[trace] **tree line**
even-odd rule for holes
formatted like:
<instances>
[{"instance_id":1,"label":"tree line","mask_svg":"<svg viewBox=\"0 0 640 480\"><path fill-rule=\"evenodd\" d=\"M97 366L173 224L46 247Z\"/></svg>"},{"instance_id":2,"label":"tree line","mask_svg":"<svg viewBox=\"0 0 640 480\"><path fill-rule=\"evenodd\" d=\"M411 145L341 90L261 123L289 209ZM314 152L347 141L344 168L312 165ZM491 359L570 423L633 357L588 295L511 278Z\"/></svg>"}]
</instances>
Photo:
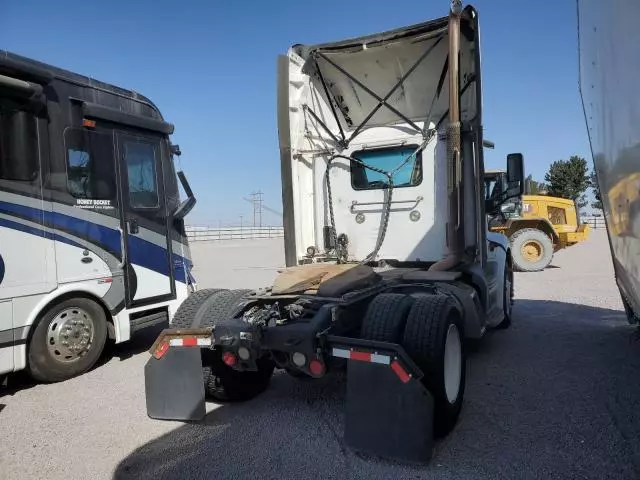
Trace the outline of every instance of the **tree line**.
<instances>
[{"instance_id":1,"label":"tree line","mask_svg":"<svg viewBox=\"0 0 640 480\"><path fill-rule=\"evenodd\" d=\"M530 174L525 180L526 186L526 192L530 194L544 194L555 197L570 199L574 201L578 209L580 209L588 205L586 194L589 189L592 189L595 199L591 204L592 208L597 209L602 209L602 203L595 170L590 172L586 160L582 157L574 155L567 160L558 160L553 162L546 173L544 178L544 182L535 181Z\"/></svg>"}]
</instances>

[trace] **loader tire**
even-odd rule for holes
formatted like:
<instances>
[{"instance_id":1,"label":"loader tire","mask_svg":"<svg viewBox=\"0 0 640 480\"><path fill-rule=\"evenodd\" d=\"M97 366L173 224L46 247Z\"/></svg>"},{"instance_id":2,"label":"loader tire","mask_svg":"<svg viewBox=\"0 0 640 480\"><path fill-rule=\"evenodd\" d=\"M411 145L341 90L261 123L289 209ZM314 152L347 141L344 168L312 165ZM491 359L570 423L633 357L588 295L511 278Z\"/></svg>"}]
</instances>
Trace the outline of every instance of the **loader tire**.
<instances>
[{"instance_id":1,"label":"loader tire","mask_svg":"<svg viewBox=\"0 0 640 480\"><path fill-rule=\"evenodd\" d=\"M202 350L203 374L206 395L214 401L229 402L246 401L262 393L269 385L275 366L270 357L264 356L257 361L258 371L237 371L225 364L222 360L222 355L219 349L209 350ZM219 321L229 318L234 312L242 298L247 294L250 290L227 290L216 295L214 301L208 305L207 310L203 313L201 326L214 327Z\"/></svg>"},{"instance_id":2,"label":"loader tire","mask_svg":"<svg viewBox=\"0 0 640 480\"><path fill-rule=\"evenodd\" d=\"M219 293L227 291L223 289L203 289L190 294L180 305L175 314L170 324L171 328L196 328L200 326L203 315Z\"/></svg>"},{"instance_id":3,"label":"loader tire","mask_svg":"<svg viewBox=\"0 0 640 480\"><path fill-rule=\"evenodd\" d=\"M466 376L466 354L463 344L463 319L450 297L443 295L424 295L416 298L407 320L402 345L411 358L424 373L423 383L434 398L434 436L441 437L450 432L457 422L463 404Z\"/></svg>"},{"instance_id":4,"label":"loader tire","mask_svg":"<svg viewBox=\"0 0 640 480\"><path fill-rule=\"evenodd\" d=\"M411 308L414 302L413 298L407 295L391 293L384 293L375 297L371 302L368 307L363 320L361 328L361 338L371 340L384 342L399 343L402 339L408 315Z\"/></svg>"},{"instance_id":5,"label":"loader tire","mask_svg":"<svg viewBox=\"0 0 640 480\"><path fill-rule=\"evenodd\" d=\"M553 258L554 250L552 241L547 234L540 230L532 228L525 228L514 233L510 238L513 260L516 270L524 272L531 272L544 270L551 262Z\"/></svg>"}]
</instances>

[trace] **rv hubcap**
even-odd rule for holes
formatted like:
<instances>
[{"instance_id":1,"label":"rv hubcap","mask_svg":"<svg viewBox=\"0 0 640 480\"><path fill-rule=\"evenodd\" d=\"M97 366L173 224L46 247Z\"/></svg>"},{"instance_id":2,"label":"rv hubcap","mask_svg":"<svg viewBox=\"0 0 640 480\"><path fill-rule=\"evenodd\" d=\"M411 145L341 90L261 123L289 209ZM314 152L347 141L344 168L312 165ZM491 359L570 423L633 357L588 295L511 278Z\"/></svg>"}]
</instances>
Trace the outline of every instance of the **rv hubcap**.
<instances>
[{"instance_id":1,"label":"rv hubcap","mask_svg":"<svg viewBox=\"0 0 640 480\"><path fill-rule=\"evenodd\" d=\"M521 249L521 252L523 256L527 261L534 262L538 260L542 257L543 252L543 248L541 244L536 241L531 240L525 243L524 243Z\"/></svg>"},{"instance_id":2,"label":"rv hubcap","mask_svg":"<svg viewBox=\"0 0 640 480\"><path fill-rule=\"evenodd\" d=\"M447 399L451 404L455 403L459 393L462 374L462 347L458 328L455 324L451 324L448 328L445 342L444 363L444 380Z\"/></svg>"},{"instance_id":3,"label":"rv hubcap","mask_svg":"<svg viewBox=\"0 0 640 480\"><path fill-rule=\"evenodd\" d=\"M63 363L71 363L76 361L83 356L90 350L94 336L94 326L93 319L84 309L73 307L64 310L58 313L54 319L50 322L47 333L47 344L50 355L56 360Z\"/></svg>"}]
</instances>

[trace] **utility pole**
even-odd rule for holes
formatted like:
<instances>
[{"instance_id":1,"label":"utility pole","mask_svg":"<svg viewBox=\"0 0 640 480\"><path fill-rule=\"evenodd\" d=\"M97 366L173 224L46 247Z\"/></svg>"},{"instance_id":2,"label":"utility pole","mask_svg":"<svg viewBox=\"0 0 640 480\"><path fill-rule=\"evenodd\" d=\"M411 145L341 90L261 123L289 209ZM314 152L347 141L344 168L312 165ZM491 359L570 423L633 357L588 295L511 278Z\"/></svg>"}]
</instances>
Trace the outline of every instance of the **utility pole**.
<instances>
[{"instance_id":1,"label":"utility pole","mask_svg":"<svg viewBox=\"0 0 640 480\"><path fill-rule=\"evenodd\" d=\"M253 206L253 226L256 227L256 220L258 220L258 226L262 227L263 198L263 193L259 189L257 192L255 191L250 194L250 201Z\"/></svg>"}]
</instances>

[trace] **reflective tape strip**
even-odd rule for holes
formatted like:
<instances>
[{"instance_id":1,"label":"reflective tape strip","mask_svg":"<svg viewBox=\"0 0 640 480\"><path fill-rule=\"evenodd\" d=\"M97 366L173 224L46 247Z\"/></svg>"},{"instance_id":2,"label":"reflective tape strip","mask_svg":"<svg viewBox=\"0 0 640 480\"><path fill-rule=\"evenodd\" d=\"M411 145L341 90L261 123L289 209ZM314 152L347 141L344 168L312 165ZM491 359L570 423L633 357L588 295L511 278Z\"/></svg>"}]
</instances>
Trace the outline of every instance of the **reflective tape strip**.
<instances>
[{"instance_id":1,"label":"reflective tape strip","mask_svg":"<svg viewBox=\"0 0 640 480\"><path fill-rule=\"evenodd\" d=\"M196 337L185 337L187 338L183 338L183 346L198 346L197 339Z\"/></svg>"},{"instance_id":2,"label":"reflective tape strip","mask_svg":"<svg viewBox=\"0 0 640 480\"><path fill-rule=\"evenodd\" d=\"M173 347L203 346L211 346L211 338L186 337L183 338L173 338L169 340L169 345Z\"/></svg>"},{"instance_id":3,"label":"reflective tape strip","mask_svg":"<svg viewBox=\"0 0 640 480\"><path fill-rule=\"evenodd\" d=\"M387 365L390 365L391 361L390 357L386 355L382 355L374 353L343 349L333 348L332 356L342 358L370 363L375 363Z\"/></svg>"},{"instance_id":4,"label":"reflective tape strip","mask_svg":"<svg viewBox=\"0 0 640 480\"><path fill-rule=\"evenodd\" d=\"M400 379L403 383L407 383L411 378L411 375L407 373L401 365L397 360L394 360L391 364L392 369Z\"/></svg>"},{"instance_id":5,"label":"reflective tape strip","mask_svg":"<svg viewBox=\"0 0 640 480\"><path fill-rule=\"evenodd\" d=\"M350 359L350 351L348 350L333 348L332 356L340 358Z\"/></svg>"},{"instance_id":6,"label":"reflective tape strip","mask_svg":"<svg viewBox=\"0 0 640 480\"><path fill-rule=\"evenodd\" d=\"M371 357L371 362L380 364L389 365L391 362L391 358L388 356L384 355L372 354Z\"/></svg>"}]
</instances>

